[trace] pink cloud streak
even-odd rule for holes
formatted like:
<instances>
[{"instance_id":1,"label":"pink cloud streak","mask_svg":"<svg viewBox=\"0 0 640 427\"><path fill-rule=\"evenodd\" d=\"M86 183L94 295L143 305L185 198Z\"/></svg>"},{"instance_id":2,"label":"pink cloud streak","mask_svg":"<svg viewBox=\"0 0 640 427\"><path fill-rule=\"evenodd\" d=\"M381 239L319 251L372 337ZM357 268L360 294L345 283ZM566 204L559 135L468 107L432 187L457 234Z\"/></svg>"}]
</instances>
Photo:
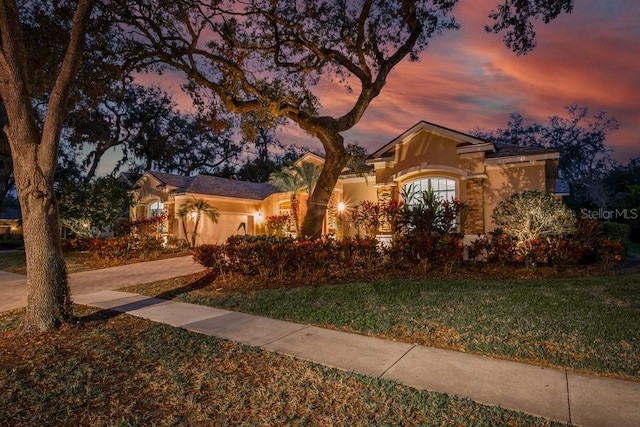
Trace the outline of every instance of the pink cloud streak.
<instances>
[{"instance_id":1,"label":"pink cloud streak","mask_svg":"<svg viewBox=\"0 0 640 427\"><path fill-rule=\"evenodd\" d=\"M574 103L590 107L592 113L605 111L620 122L620 129L609 136L608 143L614 146L616 158L623 162L640 155L640 50L640 8L635 0L576 0L574 12L546 25L538 22L536 27L538 46L530 55L517 57L502 44L501 35L487 34L482 27L489 22L488 13L496 4L496 0L476 0L461 3L455 13L463 29L434 38L417 63L403 62L394 70L380 96L374 100L360 122L344 135L347 142L357 141L372 152L422 119L465 132L478 128L489 130L505 126L511 112L518 112L528 121L544 122L548 116L564 114L564 106ZM357 93L349 93L340 85L324 81L315 89L323 105L322 114L341 115L351 107ZM279 136L284 141L321 149L320 143L291 124L280 131ZM169 85L183 109L188 109L188 98L178 90L177 76L167 74L160 77L148 77L147 80Z\"/></svg>"}]
</instances>

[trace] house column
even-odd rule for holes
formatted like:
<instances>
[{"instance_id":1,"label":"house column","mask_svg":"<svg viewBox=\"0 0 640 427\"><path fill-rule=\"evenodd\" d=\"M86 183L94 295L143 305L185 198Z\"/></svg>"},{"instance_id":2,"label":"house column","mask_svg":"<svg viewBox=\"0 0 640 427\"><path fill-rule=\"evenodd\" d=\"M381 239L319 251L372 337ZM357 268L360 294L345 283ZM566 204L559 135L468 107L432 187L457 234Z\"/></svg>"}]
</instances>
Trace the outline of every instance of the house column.
<instances>
[{"instance_id":1,"label":"house column","mask_svg":"<svg viewBox=\"0 0 640 427\"><path fill-rule=\"evenodd\" d=\"M377 201L380 206L388 205L393 199L395 193L396 187L395 185L385 185L377 187ZM391 225L387 219L386 217L380 218L381 222L379 230L380 234L391 234L392 232Z\"/></svg>"},{"instance_id":2,"label":"house column","mask_svg":"<svg viewBox=\"0 0 640 427\"><path fill-rule=\"evenodd\" d=\"M463 213L463 217L462 232L466 235L473 235L484 234L485 230L484 217L484 179L468 179L465 181L466 185L466 198L464 201L466 206Z\"/></svg>"},{"instance_id":3,"label":"house column","mask_svg":"<svg viewBox=\"0 0 640 427\"><path fill-rule=\"evenodd\" d=\"M146 213L147 206L143 204L144 205L136 205L135 208L135 218L133 219L139 219L144 218L147 216Z\"/></svg>"},{"instance_id":4,"label":"house column","mask_svg":"<svg viewBox=\"0 0 640 427\"><path fill-rule=\"evenodd\" d=\"M334 191L332 193L327 206L325 217L325 229L323 234L330 234L337 235L338 231L338 216L337 218L338 210L339 196L338 192Z\"/></svg>"},{"instance_id":5,"label":"house column","mask_svg":"<svg viewBox=\"0 0 640 427\"><path fill-rule=\"evenodd\" d=\"M175 216L175 203L166 203L167 225L167 234L171 236L176 236L175 232L177 220Z\"/></svg>"}]
</instances>

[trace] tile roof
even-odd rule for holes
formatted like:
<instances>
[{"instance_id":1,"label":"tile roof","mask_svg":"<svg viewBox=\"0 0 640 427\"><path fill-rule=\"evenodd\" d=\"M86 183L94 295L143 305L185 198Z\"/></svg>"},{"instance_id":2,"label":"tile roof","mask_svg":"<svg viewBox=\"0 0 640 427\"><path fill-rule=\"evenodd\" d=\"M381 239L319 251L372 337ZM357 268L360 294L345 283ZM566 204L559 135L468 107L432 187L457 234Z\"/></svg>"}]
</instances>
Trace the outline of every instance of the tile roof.
<instances>
[{"instance_id":1,"label":"tile roof","mask_svg":"<svg viewBox=\"0 0 640 427\"><path fill-rule=\"evenodd\" d=\"M276 187L268 183L257 183L230 179L207 175L199 175L190 177L158 172L149 172L162 182L169 186L176 187L173 192L192 193L206 195L262 200L275 193L280 192Z\"/></svg>"},{"instance_id":2,"label":"tile roof","mask_svg":"<svg viewBox=\"0 0 640 427\"><path fill-rule=\"evenodd\" d=\"M486 158L495 158L526 155L547 154L551 153L558 152L558 150L556 150L538 147L522 146L509 144L499 143L495 142L497 143L493 143L496 150L495 152L489 152L486 154Z\"/></svg>"},{"instance_id":3,"label":"tile roof","mask_svg":"<svg viewBox=\"0 0 640 427\"><path fill-rule=\"evenodd\" d=\"M155 177L166 185L174 187L181 187L185 185L185 184L191 177L184 176L154 171L149 171L148 173Z\"/></svg>"}]
</instances>

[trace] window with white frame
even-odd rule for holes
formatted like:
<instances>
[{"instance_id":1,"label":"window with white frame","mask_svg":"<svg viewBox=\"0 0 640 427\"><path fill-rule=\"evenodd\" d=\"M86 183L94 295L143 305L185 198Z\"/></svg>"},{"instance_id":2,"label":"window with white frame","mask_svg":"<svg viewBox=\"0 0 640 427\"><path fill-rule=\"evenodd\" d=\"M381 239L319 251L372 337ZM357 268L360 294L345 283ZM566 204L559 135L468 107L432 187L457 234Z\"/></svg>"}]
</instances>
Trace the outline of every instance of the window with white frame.
<instances>
[{"instance_id":1,"label":"window with white frame","mask_svg":"<svg viewBox=\"0 0 640 427\"><path fill-rule=\"evenodd\" d=\"M153 218L165 214L165 204L160 201L155 201L148 204L148 217ZM168 224L166 217L163 222L158 225L157 232L160 233L166 233Z\"/></svg>"},{"instance_id":2,"label":"window with white frame","mask_svg":"<svg viewBox=\"0 0 640 427\"><path fill-rule=\"evenodd\" d=\"M148 206L148 214L149 218L155 217L163 214L164 212L165 204L160 201L153 201L155 202L151 202Z\"/></svg>"},{"instance_id":3,"label":"window with white frame","mask_svg":"<svg viewBox=\"0 0 640 427\"><path fill-rule=\"evenodd\" d=\"M418 203L422 198L422 194L426 191L433 191L440 201L453 200L456 196L456 181L453 179L441 177L426 177L414 180L404 184L403 187L403 194L405 197L405 203L408 205L413 205Z\"/></svg>"}]
</instances>

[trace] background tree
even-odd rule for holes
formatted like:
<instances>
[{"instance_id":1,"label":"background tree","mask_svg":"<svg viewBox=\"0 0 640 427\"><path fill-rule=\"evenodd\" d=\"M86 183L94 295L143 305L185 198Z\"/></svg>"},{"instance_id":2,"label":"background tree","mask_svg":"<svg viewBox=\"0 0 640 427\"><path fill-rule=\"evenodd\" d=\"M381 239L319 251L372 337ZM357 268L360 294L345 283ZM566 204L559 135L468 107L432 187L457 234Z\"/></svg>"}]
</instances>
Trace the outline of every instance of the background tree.
<instances>
[{"instance_id":1,"label":"background tree","mask_svg":"<svg viewBox=\"0 0 640 427\"><path fill-rule=\"evenodd\" d=\"M94 0L78 0L76 7L71 9L74 19L63 21L68 24L61 36L67 39L57 47L63 52L55 68L40 69L27 62L28 55L22 23L33 10L20 10L15 0L0 0L0 96L5 107L7 119L3 127L11 149L15 181L22 212L27 268L27 305L24 326L27 330L46 330L56 326L70 318L72 308L64 261L61 254L58 211L53 185L57 162L60 135L70 99L73 83L80 66L86 31L90 24ZM45 105L34 105L34 90L43 88L34 88L28 70L52 73L52 84L46 86L49 95ZM40 126L38 118L41 113L44 117Z\"/></svg>"},{"instance_id":2,"label":"background tree","mask_svg":"<svg viewBox=\"0 0 640 427\"><path fill-rule=\"evenodd\" d=\"M627 223L630 227L630 239L635 242L640 242L640 158L637 157L630 160L628 164L624 165L616 165L608 174L606 178L606 188L609 195L610 205L613 210L617 213L613 219L617 222Z\"/></svg>"},{"instance_id":3,"label":"background tree","mask_svg":"<svg viewBox=\"0 0 640 427\"><path fill-rule=\"evenodd\" d=\"M631 193L631 188L640 184L640 156L632 159L625 165L617 165L607 174L606 181L607 188L611 196L612 205L621 208L627 205L630 199Z\"/></svg>"},{"instance_id":4,"label":"background tree","mask_svg":"<svg viewBox=\"0 0 640 427\"><path fill-rule=\"evenodd\" d=\"M321 171L321 167L313 163L308 162L304 162L298 165L296 163L289 167L293 172L297 177L298 175L301 186L301 190L305 192L310 196L313 192L314 189L318 182ZM309 208L311 199L310 197L307 200L307 208Z\"/></svg>"},{"instance_id":5,"label":"background tree","mask_svg":"<svg viewBox=\"0 0 640 427\"><path fill-rule=\"evenodd\" d=\"M291 214L296 232L297 235L300 236L300 213L298 193L303 189L304 185L300 176L292 167L286 167L272 173L269 179L269 182L281 191L290 193Z\"/></svg>"},{"instance_id":6,"label":"background tree","mask_svg":"<svg viewBox=\"0 0 640 427\"><path fill-rule=\"evenodd\" d=\"M194 172L213 173L221 166L238 156L242 151L242 144L235 143L230 132L214 132L204 121L192 115L178 113L176 104L167 93L156 87L147 87L125 82L115 82L118 88L110 87L109 92L100 102L76 109L69 119L69 139L71 149L90 149L81 161L87 171L83 181L88 182L94 177L101 159L107 151L118 149L122 155L115 165L115 172L123 170L139 174L152 169L189 175Z\"/></svg>"},{"instance_id":7,"label":"background tree","mask_svg":"<svg viewBox=\"0 0 640 427\"><path fill-rule=\"evenodd\" d=\"M321 141L325 152L325 164L311 198L310 208L303 224L303 234L318 238L321 233L323 217L334 186L347 160L342 134L358 123L372 100L380 94L392 69L406 57L415 61L433 36L458 27L451 13L457 0L407 1L372 0L327 2L310 0L302 2L291 0L278 1L252 0L243 3L243 10L234 2L222 2L206 5L198 1L165 2L158 0L118 0L123 21L131 30L131 41L140 66L161 69L167 66L181 71L188 77L191 91L201 100L211 95L213 111L224 110L249 117L261 114L262 119L269 122L284 118L295 123L303 130ZM534 48L532 20L540 17L545 23L572 9L572 0L532 0L518 1L504 0L490 16L494 23L487 31L506 32L505 43L518 54L525 53ZM352 107L342 116L319 115L320 103L312 89L323 78L337 78L356 95Z\"/></svg>"},{"instance_id":8,"label":"background tree","mask_svg":"<svg viewBox=\"0 0 640 427\"><path fill-rule=\"evenodd\" d=\"M246 160L238 170L235 175L237 179L254 182L264 182L268 181L270 175L282 166L282 156L273 156L271 153L275 150L285 150L286 148L276 137L273 129L268 129L258 126L252 144L254 148L253 158Z\"/></svg>"},{"instance_id":9,"label":"background tree","mask_svg":"<svg viewBox=\"0 0 640 427\"><path fill-rule=\"evenodd\" d=\"M559 176L570 185L573 205L581 205L590 202L603 209L609 204L605 183L606 176L614 164L611 154L613 149L606 144L607 135L618 128L617 121L603 112L590 116L589 108L573 104L566 107L568 117L551 116L545 124L533 123L525 126L523 116L513 112L506 128L489 131L475 130L475 136L500 143L556 149L560 151Z\"/></svg>"},{"instance_id":10,"label":"background tree","mask_svg":"<svg viewBox=\"0 0 640 427\"><path fill-rule=\"evenodd\" d=\"M67 179L59 180L56 186L56 193L60 207L59 212L61 223L78 235L84 237L92 237L99 236L106 228L113 228L119 218L127 215L132 202L129 185L125 181L111 175L103 177L95 178L89 183L82 181Z\"/></svg>"}]
</instances>

